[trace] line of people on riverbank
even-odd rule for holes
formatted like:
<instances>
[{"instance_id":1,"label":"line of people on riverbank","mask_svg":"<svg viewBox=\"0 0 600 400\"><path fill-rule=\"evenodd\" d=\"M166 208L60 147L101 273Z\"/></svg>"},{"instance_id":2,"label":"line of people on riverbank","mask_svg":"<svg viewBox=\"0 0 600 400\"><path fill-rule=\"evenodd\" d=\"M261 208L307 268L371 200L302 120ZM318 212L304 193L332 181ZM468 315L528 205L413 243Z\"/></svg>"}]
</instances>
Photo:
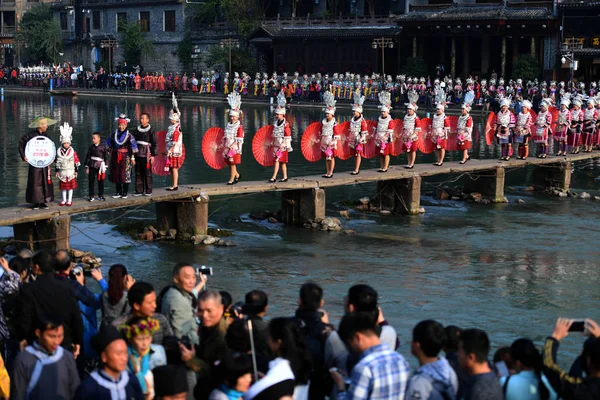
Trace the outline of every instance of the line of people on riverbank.
<instances>
[{"instance_id":1,"label":"line of people on riverbank","mask_svg":"<svg viewBox=\"0 0 600 400\"><path fill-rule=\"evenodd\" d=\"M0 257L0 356L0 398L15 399L47 399L50 393L61 399L203 399L217 400L234 399L451 399L482 400L595 399L600 396L600 328L593 320L577 321L560 318L540 349L528 338L519 338L508 347L501 347L490 360L491 341L484 330L444 326L434 320L426 319L413 326L410 350L419 367L412 372L405 356L397 352L400 341L396 331L385 319L375 288L361 283L350 287L344 299L344 314L338 326L332 325L324 308L326 293L318 283L308 282L300 286L296 310L293 316L271 317L269 310L269 296L259 289L246 292L243 302L234 302L230 292L204 289L209 278L191 264L179 263L173 267L173 282L159 291L148 283L133 279L122 264L110 266L107 282L98 268L89 272L99 287L92 292L86 285L86 272L72 261L68 251L42 252L22 251L9 260ZM556 364L559 344L569 333L577 331L587 334L582 353L567 373Z\"/></svg>"}]
</instances>

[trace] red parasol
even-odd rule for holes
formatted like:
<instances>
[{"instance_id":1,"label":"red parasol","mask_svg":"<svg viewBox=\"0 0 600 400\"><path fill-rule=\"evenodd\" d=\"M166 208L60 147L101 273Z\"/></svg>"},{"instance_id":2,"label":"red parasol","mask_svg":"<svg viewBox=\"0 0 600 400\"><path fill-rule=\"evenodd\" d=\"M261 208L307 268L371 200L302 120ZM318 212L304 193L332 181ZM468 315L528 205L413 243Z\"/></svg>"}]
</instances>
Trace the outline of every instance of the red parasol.
<instances>
[{"instance_id":1,"label":"red parasol","mask_svg":"<svg viewBox=\"0 0 600 400\"><path fill-rule=\"evenodd\" d=\"M431 140L430 135L432 121L431 118L425 118L420 120L421 132L419 136L418 147L421 152L425 154L429 154L433 152L435 148L434 144Z\"/></svg>"},{"instance_id":2,"label":"red parasol","mask_svg":"<svg viewBox=\"0 0 600 400\"><path fill-rule=\"evenodd\" d=\"M252 143L252 149L254 157L259 164L266 167L275 166L275 146L273 146L273 133L274 129L273 125L266 125L259 129L254 136Z\"/></svg>"},{"instance_id":3,"label":"red parasol","mask_svg":"<svg viewBox=\"0 0 600 400\"><path fill-rule=\"evenodd\" d=\"M450 126L450 130L447 141L446 150L450 151L454 151L458 150L457 136L458 124L458 116L449 116L448 118Z\"/></svg>"},{"instance_id":4,"label":"red parasol","mask_svg":"<svg viewBox=\"0 0 600 400\"><path fill-rule=\"evenodd\" d=\"M167 131L160 131L156 133L158 148L158 155L154 158L154 162L152 164L152 170L153 174L160 176L168 176L170 173L170 171L165 169L167 162L166 137ZM186 155L185 145L182 145L181 165L183 165Z\"/></svg>"},{"instance_id":5,"label":"red parasol","mask_svg":"<svg viewBox=\"0 0 600 400\"><path fill-rule=\"evenodd\" d=\"M402 141L403 121L400 119L394 119L394 131L392 135L391 146L392 146L391 151L391 155L396 156L400 155L402 153L403 145Z\"/></svg>"},{"instance_id":6,"label":"red parasol","mask_svg":"<svg viewBox=\"0 0 600 400\"><path fill-rule=\"evenodd\" d=\"M354 155L355 151L349 145L352 139L351 138L352 135L350 129L350 122L346 121L338 125L338 128L341 133L341 138L340 142L337 147L338 151L337 153L338 157L342 160L346 160L350 158Z\"/></svg>"},{"instance_id":7,"label":"red parasol","mask_svg":"<svg viewBox=\"0 0 600 400\"><path fill-rule=\"evenodd\" d=\"M222 128L216 127L210 127L204 134L202 141L202 153L205 160L210 167L216 170L220 170L226 166L226 160L223 154L223 140L224 132Z\"/></svg>"},{"instance_id":8,"label":"red parasol","mask_svg":"<svg viewBox=\"0 0 600 400\"><path fill-rule=\"evenodd\" d=\"M553 133L556 129L556 128L558 121L559 110L555 107L550 107L548 110L550 113L552 117L551 130Z\"/></svg>"},{"instance_id":9,"label":"red parasol","mask_svg":"<svg viewBox=\"0 0 600 400\"><path fill-rule=\"evenodd\" d=\"M534 123L536 122L537 118L537 114L531 109L530 108L529 112L531 116L532 119L530 120Z\"/></svg>"},{"instance_id":10,"label":"red parasol","mask_svg":"<svg viewBox=\"0 0 600 400\"><path fill-rule=\"evenodd\" d=\"M496 131L495 122L496 116L494 112L490 112L487 119L485 127L486 139L486 144L489 146L493 145L495 138Z\"/></svg>"},{"instance_id":11,"label":"red parasol","mask_svg":"<svg viewBox=\"0 0 600 400\"><path fill-rule=\"evenodd\" d=\"M378 155L377 149L375 143L375 130L377 125L377 121L367 120L367 131L368 129L367 141L364 147L364 154L365 158L372 158Z\"/></svg>"},{"instance_id":12,"label":"red parasol","mask_svg":"<svg viewBox=\"0 0 600 400\"><path fill-rule=\"evenodd\" d=\"M308 161L313 162L317 162L322 158L321 154L320 141L321 128L322 126L321 122L313 122L307 127L302 136L301 143L301 151L303 155Z\"/></svg>"}]
</instances>

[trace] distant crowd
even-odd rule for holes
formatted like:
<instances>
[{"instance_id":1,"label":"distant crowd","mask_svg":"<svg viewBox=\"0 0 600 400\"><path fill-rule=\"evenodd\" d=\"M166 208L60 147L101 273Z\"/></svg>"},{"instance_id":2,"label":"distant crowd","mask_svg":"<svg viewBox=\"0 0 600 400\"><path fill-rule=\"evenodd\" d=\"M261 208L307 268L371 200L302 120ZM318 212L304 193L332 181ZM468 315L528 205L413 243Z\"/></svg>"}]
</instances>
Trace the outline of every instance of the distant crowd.
<instances>
[{"instance_id":1,"label":"distant crowd","mask_svg":"<svg viewBox=\"0 0 600 400\"><path fill-rule=\"evenodd\" d=\"M229 292L205 289L210 269L199 269L186 262L173 266L172 283L159 291L147 282L136 281L121 264L110 266L107 281L100 270L84 271L80 265L74 264L68 251L48 252L23 250L17 255L0 258L0 341L2 358L7 364L0 363L0 397L15 399L209 399L213 400L244 399L454 399L481 400L600 399L600 328L593 320L577 321L560 318L545 340L541 352L529 338L518 338L510 346L500 348L490 360L491 341L485 331L475 328L463 329L452 325L444 326L432 319L426 319L413 326L410 350L419 367L412 371L405 355L398 353L399 339L395 329L385 319L375 288L361 283L350 287L344 299L344 315L337 327L331 323L323 306L327 297L322 287L314 282L303 283L298 293L298 308L292 316L270 316L268 294L260 290L251 290L237 303ZM588 336L570 371L561 369L556 361L560 342L572 331L584 332ZM85 284L91 277L96 286Z\"/></svg>"}]
</instances>

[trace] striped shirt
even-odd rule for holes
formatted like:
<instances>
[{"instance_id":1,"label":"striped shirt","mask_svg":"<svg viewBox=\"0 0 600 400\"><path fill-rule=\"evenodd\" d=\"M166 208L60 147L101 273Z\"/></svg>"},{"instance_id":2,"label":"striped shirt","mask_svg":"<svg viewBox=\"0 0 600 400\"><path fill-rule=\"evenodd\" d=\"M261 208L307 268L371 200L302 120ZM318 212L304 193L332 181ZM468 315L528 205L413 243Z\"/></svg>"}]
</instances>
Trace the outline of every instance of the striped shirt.
<instances>
[{"instance_id":1,"label":"striped shirt","mask_svg":"<svg viewBox=\"0 0 600 400\"><path fill-rule=\"evenodd\" d=\"M362 353L360 361L354 368L352 372L350 389L346 392L342 392L338 393L337 400L343 400L350 399L355 400L364 399L379 400L388 399L403 400L405 395L406 388L410 373L408 364L402 355L393 351L385 344L381 344L370 348Z\"/></svg>"}]
</instances>

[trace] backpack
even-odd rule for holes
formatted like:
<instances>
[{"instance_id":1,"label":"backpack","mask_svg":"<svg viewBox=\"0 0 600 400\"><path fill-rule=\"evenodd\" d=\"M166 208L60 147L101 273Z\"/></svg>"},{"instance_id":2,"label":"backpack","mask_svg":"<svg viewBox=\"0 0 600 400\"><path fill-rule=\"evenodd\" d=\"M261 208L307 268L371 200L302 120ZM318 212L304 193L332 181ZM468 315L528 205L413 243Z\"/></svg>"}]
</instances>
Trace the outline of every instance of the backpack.
<instances>
[{"instance_id":1,"label":"backpack","mask_svg":"<svg viewBox=\"0 0 600 400\"><path fill-rule=\"evenodd\" d=\"M174 285L168 285L161 290L158 295L156 301L157 306L156 311L158 313L162 313L162 311L163 301L166 294L171 288L176 288L176 286Z\"/></svg>"}]
</instances>

